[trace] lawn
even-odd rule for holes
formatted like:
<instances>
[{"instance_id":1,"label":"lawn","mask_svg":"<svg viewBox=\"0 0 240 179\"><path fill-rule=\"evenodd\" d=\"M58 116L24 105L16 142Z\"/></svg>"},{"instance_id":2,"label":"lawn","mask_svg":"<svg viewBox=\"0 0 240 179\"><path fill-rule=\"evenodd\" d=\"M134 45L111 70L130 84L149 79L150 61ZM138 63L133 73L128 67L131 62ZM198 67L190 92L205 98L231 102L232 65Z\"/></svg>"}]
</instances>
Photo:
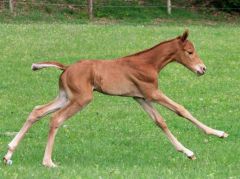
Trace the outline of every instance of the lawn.
<instances>
[{"instance_id":1,"label":"lawn","mask_svg":"<svg viewBox=\"0 0 240 179\"><path fill-rule=\"evenodd\" d=\"M160 106L156 106L165 119L170 129L182 143L196 154L197 160L193 161L187 159L183 154L176 152L159 128L155 126L146 113L130 98L113 97L95 93L93 102L80 113L65 122L56 137L53 159L60 167L52 169L45 168L41 164L48 134L49 116L44 118L33 126L19 146L14 154L12 167L0 164L0 178L125 178L240 178L240 165L239 161L240 151L239 93L240 61L239 49L240 45L240 25L223 24L219 25L204 25L196 24L186 26L190 32L190 39L195 43L196 49L208 68L206 75L198 77L194 74L179 64L170 64L159 74L159 83L162 90L170 97L187 108L195 116L201 121L214 128L230 133L229 138L223 139L205 135L189 122ZM164 40L180 35L186 27L178 24L172 25L168 24L156 26L132 25L125 25L63 24L59 23L51 24L37 23L23 24L0 24L0 154L2 158L7 150L7 145L12 139L15 132L19 131L29 113L34 106L46 103L54 98L57 94L58 77L61 72L55 69L48 69L33 73L30 68L32 63L45 60L56 60L68 65L80 59L111 59L130 54L150 47Z\"/></svg>"}]
</instances>

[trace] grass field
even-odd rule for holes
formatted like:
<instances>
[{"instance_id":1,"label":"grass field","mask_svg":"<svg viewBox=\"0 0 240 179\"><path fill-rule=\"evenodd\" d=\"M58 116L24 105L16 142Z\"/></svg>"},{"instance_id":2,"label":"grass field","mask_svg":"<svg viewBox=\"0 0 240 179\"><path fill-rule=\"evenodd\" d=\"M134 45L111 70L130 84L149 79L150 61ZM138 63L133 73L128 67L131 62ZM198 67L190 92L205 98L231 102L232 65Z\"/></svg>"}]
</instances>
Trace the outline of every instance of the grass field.
<instances>
[{"instance_id":1,"label":"grass field","mask_svg":"<svg viewBox=\"0 0 240 179\"><path fill-rule=\"evenodd\" d=\"M44 168L41 164L46 143L48 131L49 117L44 118L32 127L14 154L12 167L0 164L0 178L125 178L240 178L240 165L239 161L240 151L239 93L240 85L240 56L239 52L240 42L240 26L227 24L211 26L196 25L188 25L190 32L190 39L194 42L199 54L208 68L207 74L202 77L198 77L179 64L170 64L159 74L159 83L161 88L167 95L187 108L201 121L220 130L224 130L230 134L227 140L205 135L190 123L164 108L157 106L174 135L187 147L196 153L197 160L193 161L188 160L183 154L177 152L162 133L135 102L130 98L110 97L95 92L93 102L80 113L67 121L59 131L56 137L53 159L60 167L53 169ZM39 24L0 24L0 154L3 158L7 149L7 145L13 138L12 133L17 132L34 106L45 103L53 99L57 94L57 84L60 71L53 69L48 69L33 73L30 69L31 63L45 60L57 60L68 65L80 59L110 59L126 55L150 47L163 40L172 38L182 33L186 26L177 24L173 25L151 26L135 25L97 25L51 24Z\"/></svg>"}]
</instances>

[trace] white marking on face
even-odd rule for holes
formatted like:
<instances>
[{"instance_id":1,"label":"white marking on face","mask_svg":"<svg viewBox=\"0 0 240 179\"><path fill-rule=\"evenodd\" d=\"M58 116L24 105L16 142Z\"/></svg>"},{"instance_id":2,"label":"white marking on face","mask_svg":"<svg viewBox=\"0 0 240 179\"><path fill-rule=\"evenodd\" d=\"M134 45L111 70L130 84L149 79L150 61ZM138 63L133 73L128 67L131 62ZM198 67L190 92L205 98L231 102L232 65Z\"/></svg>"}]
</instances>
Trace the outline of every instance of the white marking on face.
<instances>
[{"instance_id":1,"label":"white marking on face","mask_svg":"<svg viewBox=\"0 0 240 179\"><path fill-rule=\"evenodd\" d=\"M196 66L195 64L195 69L196 73L201 74L201 75L205 73L206 69L206 66L203 64L197 64Z\"/></svg>"},{"instance_id":2,"label":"white marking on face","mask_svg":"<svg viewBox=\"0 0 240 179\"><path fill-rule=\"evenodd\" d=\"M202 70L201 71L201 66L202 65L199 64L195 65L195 67L196 73L197 71L201 72Z\"/></svg>"}]
</instances>

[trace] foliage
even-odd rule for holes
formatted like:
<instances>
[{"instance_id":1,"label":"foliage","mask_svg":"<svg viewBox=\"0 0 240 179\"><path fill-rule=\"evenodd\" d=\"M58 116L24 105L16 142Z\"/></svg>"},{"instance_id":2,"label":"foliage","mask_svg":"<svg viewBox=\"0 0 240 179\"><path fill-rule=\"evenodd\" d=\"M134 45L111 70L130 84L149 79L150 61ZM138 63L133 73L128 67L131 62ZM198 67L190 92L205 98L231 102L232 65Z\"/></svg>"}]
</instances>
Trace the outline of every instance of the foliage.
<instances>
[{"instance_id":1,"label":"foliage","mask_svg":"<svg viewBox=\"0 0 240 179\"><path fill-rule=\"evenodd\" d=\"M191 23L197 21L203 21L203 24L207 22L204 20L216 21L212 23L215 23L219 21L225 22L226 21L235 23L240 21L239 16L230 16L225 13L218 13L216 17L215 12L201 11L197 11L193 8L174 8L170 17L166 10L165 4L161 4L161 1L157 2L153 1L151 2L153 3L159 4L155 6L147 5L147 3L140 5L136 2L132 2L124 1L116 0L118 1L102 1L102 3L98 2L99 4L94 4L94 21L101 21L98 23L127 23L136 24L140 23L149 24L160 24L164 22L173 22L180 23L187 22ZM33 22L40 21L49 22L80 23L88 23L88 15L85 1L76 0L76 1L69 0L67 3L66 0L61 0L57 1L53 0L51 2L45 3L38 0L32 2L28 1L23 1L27 3L18 3L15 15L9 13L9 10L6 8L0 11L0 22L8 23ZM177 3L182 5L180 7L190 6L185 4L183 0ZM75 3L79 6L74 6Z\"/></svg>"},{"instance_id":2,"label":"foliage","mask_svg":"<svg viewBox=\"0 0 240 179\"><path fill-rule=\"evenodd\" d=\"M227 12L236 11L240 12L240 0L213 0L208 1L204 0L206 1L199 0L195 0L196 4L204 4L208 6L213 6L220 9L220 10L229 11Z\"/></svg>"},{"instance_id":3,"label":"foliage","mask_svg":"<svg viewBox=\"0 0 240 179\"><path fill-rule=\"evenodd\" d=\"M147 19L171 17L181 17L186 14L190 15L190 20L194 16L202 15L205 11L209 15L209 8L213 7L220 8L219 10L224 10L229 12L236 11L240 11L240 0L229 0L225 1L215 0L208 1L192 0L172 0L173 8L172 12L172 16L167 16L166 5L166 0L128 0L124 1L120 0L94 0L94 14L95 18L106 18L123 19L128 18L143 19ZM36 0L33 1L29 0L23 1L17 1L16 16L30 16L37 13L54 17L60 16L65 17L70 19L75 18L84 19L88 17L87 12L87 0L44 0L46 1ZM0 15L5 13L2 12L8 11L8 4L4 0L5 4L5 9L4 6L0 4Z\"/></svg>"}]
</instances>

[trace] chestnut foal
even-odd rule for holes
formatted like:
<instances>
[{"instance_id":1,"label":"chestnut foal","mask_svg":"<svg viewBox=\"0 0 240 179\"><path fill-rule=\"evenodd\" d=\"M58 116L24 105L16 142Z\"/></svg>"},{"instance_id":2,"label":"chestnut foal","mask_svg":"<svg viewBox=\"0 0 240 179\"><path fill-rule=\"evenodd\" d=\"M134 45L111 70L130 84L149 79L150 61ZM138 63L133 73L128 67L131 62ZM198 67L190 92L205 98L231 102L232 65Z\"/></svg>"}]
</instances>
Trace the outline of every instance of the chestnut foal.
<instances>
[{"instance_id":1,"label":"chestnut foal","mask_svg":"<svg viewBox=\"0 0 240 179\"><path fill-rule=\"evenodd\" d=\"M83 60L69 66L63 65L57 62L45 62L37 63L32 65L32 70L37 70L48 67L55 67L63 71L60 77L59 84L60 91L58 97L51 102L45 105L35 107L30 114L22 128L8 146L8 151L4 158L4 163L11 164L11 157L17 146L33 123L34 123L47 114L55 112L52 117L50 125L48 140L43 161L43 165L50 167L56 167L52 160L52 154L54 139L58 129L63 122L81 110L92 100L94 90L106 94L111 95L133 97L149 115L156 124L160 127L177 151L184 153L189 159L195 159L194 153L182 145L169 130L164 120L152 104L153 101L164 106L190 121L207 134L211 134L223 138L229 136L225 132L213 129L200 122L195 118L182 106L173 101L163 94L158 88L158 72L169 63L175 61L185 66L192 71L199 75L203 75L207 69L197 54L192 43L187 39L189 31L185 31L181 36L168 41L163 42L151 48L135 54L114 60Z\"/></svg>"}]
</instances>

